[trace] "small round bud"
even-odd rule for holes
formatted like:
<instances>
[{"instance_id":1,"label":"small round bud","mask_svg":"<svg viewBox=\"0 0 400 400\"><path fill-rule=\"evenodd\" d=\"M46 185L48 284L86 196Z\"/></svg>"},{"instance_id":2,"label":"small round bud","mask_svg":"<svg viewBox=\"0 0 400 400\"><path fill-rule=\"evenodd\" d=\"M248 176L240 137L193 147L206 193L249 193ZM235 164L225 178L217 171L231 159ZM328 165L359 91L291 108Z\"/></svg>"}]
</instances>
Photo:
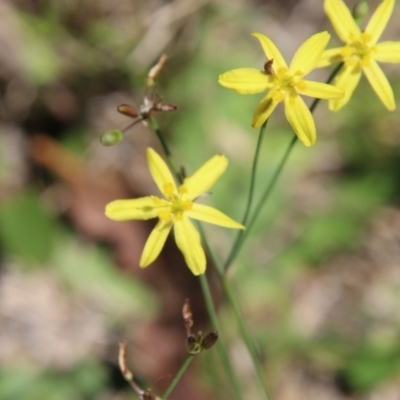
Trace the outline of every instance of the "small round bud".
<instances>
[{"instance_id":1,"label":"small round bud","mask_svg":"<svg viewBox=\"0 0 400 400\"><path fill-rule=\"evenodd\" d=\"M360 0L354 7L352 13L354 18L357 23L360 23L366 16L368 14L369 8L367 1L363 0Z\"/></svg>"},{"instance_id":2,"label":"small round bud","mask_svg":"<svg viewBox=\"0 0 400 400\"><path fill-rule=\"evenodd\" d=\"M123 138L123 134L120 130L116 129L104 132L100 137L100 142L105 146L112 146L116 144L122 140Z\"/></svg>"}]
</instances>

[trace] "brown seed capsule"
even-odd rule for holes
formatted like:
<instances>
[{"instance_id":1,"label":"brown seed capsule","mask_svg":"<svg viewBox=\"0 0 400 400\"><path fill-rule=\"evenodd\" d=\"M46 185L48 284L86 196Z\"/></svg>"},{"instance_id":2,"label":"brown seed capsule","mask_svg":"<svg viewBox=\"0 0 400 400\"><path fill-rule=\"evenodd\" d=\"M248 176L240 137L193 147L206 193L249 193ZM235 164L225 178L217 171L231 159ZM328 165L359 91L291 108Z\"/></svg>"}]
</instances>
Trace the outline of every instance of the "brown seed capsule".
<instances>
[{"instance_id":1,"label":"brown seed capsule","mask_svg":"<svg viewBox=\"0 0 400 400\"><path fill-rule=\"evenodd\" d=\"M218 340L218 336L219 336L217 331L213 331L213 332L208 333L203 340L202 339L201 345L203 349L208 349L212 347L216 342Z\"/></svg>"},{"instance_id":2,"label":"brown seed capsule","mask_svg":"<svg viewBox=\"0 0 400 400\"><path fill-rule=\"evenodd\" d=\"M273 59L269 60L267 60L264 65L264 70L266 74L270 75L274 75L274 72L275 74L272 64L273 66Z\"/></svg>"},{"instance_id":3,"label":"brown seed capsule","mask_svg":"<svg viewBox=\"0 0 400 400\"><path fill-rule=\"evenodd\" d=\"M135 118L139 115L138 111L134 107L127 104L120 104L117 109L119 113L130 117Z\"/></svg>"}]
</instances>

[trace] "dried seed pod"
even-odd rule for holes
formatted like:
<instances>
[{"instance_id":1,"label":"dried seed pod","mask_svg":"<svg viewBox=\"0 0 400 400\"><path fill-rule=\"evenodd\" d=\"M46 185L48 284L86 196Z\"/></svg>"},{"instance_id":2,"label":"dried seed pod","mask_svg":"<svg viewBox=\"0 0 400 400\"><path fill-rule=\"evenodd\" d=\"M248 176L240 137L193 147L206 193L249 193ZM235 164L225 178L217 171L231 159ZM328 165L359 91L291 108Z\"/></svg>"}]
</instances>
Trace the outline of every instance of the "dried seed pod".
<instances>
[{"instance_id":1,"label":"dried seed pod","mask_svg":"<svg viewBox=\"0 0 400 400\"><path fill-rule=\"evenodd\" d=\"M137 109L130 105L126 104L120 104L117 109L119 113L134 118L138 117L139 113L137 110Z\"/></svg>"},{"instance_id":2,"label":"dried seed pod","mask_svg":"<svg viewBox=\"0 0 400 400\"><path fill-rule=\"evenodd\" d=\"M215 344L218 339L219 336L217 331L213 331L213 332L208 333L202 341L201 343L202 349L207 349L211 348Z\"/></svg>"}]
</instances>

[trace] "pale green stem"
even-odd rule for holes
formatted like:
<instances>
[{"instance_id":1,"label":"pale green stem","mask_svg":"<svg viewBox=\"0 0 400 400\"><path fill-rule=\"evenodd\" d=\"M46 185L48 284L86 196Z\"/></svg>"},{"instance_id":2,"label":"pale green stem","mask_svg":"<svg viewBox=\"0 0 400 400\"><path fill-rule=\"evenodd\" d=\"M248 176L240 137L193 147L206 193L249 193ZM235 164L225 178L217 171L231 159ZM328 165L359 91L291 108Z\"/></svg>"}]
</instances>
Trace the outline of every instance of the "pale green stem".
<instances>
[{"instance_id":1,"label":"pale green stem","mask_svg":"<svg viewBox=\"0 0 400 400\"><path fill-rule=\"evenodd\" d=\"M224 292L226 296L231 309L234 315L242 338L245 344L250 356L258 379L264 392L264 396L266 400L269 398L269 394L267 386L265 380L264 375L259 359L259 355L257 351L255 343L253 339L249 333L243 321L240 310L236 301L235 296L232 290L232 287L226 276L222 276L221 280Z\"/></svg>"},{"instance_id":2,"label":"pale green stem","mask_svg":"<svg viewBox=\"0 0 400 400\"><path fill-rule=\"evenodd\" d=\"M205 274L199 276L200 279L201 287L205 301L207 310L214 330L216 330L219 334L219 338L216 343L217 348L223 365L230 381L236 400L243 400L240 388L234 372L229 360L227 352L223 342L213 301ZM151 118L150 125L157 135L168 159L170 165L178 181L182 184L182 177L170 151L168 145L164 139L162 134L155 119ZM199 229L203 239L207 252L212 258L218 270L217 261L214 256L204 234L204 232L200 224L198 224ZM176 380L175 386L181 377L184 371L179 377L175 377L173 381ZM222 270L218 272L221 277Z\"/></svg>"},{"instance_id":3,"label":"pale green stem","mask_svg":"<svg viewBox=\"0 0 400 400\"><path fill-rule=\"evenodd\" d=\"M156 134L166 155L170 165L175 175L179 182L180 184L183 180L179 170L170 151L168 145L163 136L159 128L157 121L153 118L151 117L149 120L150 125L153 130Z\"/></svg>"},{"instance_id":4,"label":"pale green stem","mask_svg":"<svg viewBox=\"0 0 400 400\"><path fill-rule=\"evenodd\" d=\"M252 204L255 187L257 167L262 143L264 136L265 130L268 122L268 118L260 129L257 142L255 154L253 160L251 175L250 182L247 204L244 216L241 222L243 226L246 224L251 208Z\"/></svg>"},{"instance_id":5,"label":"pale green stem","mask_svg":"<svg viewBox=\"0 0 400 400\"><path fill-rule=\"evenodd\" d=\"M186 358L180 368L176 374L168 387L165 391L162 397L165 400L167 400L170 395L179 381L190 364L194 357L194 355L192 354L188 354Z\"/></svg>"},{"instance_id":6,"label":"pale green stem","mask_svg":"<svg viewBox=\"0 0 400 400\"><path fill-rule=\"evenodd\" d=\"M297 136L294 135L290 142L269 182L256 206L252 216L246 225L246 229L239 232L234 242L226 260L223 266L226 275L229 268L239 252L262 208L267 201L277 182L293 148L295 143L297 142ZM325 83L330 83L342 67L343 63L340 63L334 70ZM315 98L309 109L311 113L313 113L320 100ZM265 127L261 127L262 130Z\"/></svg>"},{"instance_id":7,"label":"pale green stem","mask_svg":"<svg viewBox=\"0 0 400 400\"><path fill-rule=\"evenodd\" d=\"M239 400L243 399L239 385L232 367L229 360L226 348L220 335L216 343L217 349L219 353L222 363L227 373L236 399ZM200 282L208 313L210 318L213 329L219 333L220 333L219 325L217 316L210 290L207 279L205 273L199 276Z\"/></svg>"}]
</instances>

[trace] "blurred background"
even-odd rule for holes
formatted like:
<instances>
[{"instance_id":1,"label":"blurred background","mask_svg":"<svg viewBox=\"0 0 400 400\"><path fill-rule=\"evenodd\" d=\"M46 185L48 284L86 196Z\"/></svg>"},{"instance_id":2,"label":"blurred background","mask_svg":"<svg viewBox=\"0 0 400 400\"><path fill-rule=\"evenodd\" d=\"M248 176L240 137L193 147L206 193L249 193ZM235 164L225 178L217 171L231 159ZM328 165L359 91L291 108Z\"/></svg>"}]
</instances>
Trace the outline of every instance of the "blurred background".
<instances>
[{"instance_id":1,"label":"blurred background","mask_svg":"<svg viewBox=\"0 0 400 400\"><path fill-rule=\"evenodd\" d=\"M249 35L256 30L271 37L288 60L303 41L316 32L328 29L332 34L331 47L338 44L320 0L170 0L96 0L0 0L0 400L72 399L121 400L138 398L121 376L117 365L118 341L128 342L128 362L142 388L152 387L159 394L166 388L185 357L185 333L180 312L185 298L191 298L196 330L211 330L197 281L189 272L171 239L155 264L144 270L137 265L144 243L155 221L116 223L104 218L104 205L111 200L158 193L149 175L144 154L149 145L162 152L153 132L141 124L136 125L119 144L105 149L98 141L102 132L127 126L132 121L115 110L120 103L141 105L147 71L164 52L170 56L155 89L164 102L179 105L179 112L157 114L158 122L177 160L189 174L217 152L225 153L231 164L206 201L238 220L243 214L257 132L250 127L252 114L262 95L242 96L217 85L218 74L237 67L263 67L265 59L257 40ZM318 136L317 145L308 149L297 143L280 181L232 269L232 281L248 327L257 340L267 381L275 400L382 400L400 400L400 112L387 112L363 77L350 103L340 113L332 114L322 102L315 113ZM170 399L176 400L231 399L233 394L214 348L197 356ZM210 267L208 272L221 319L222 333L247 399L262 399L250 360ZM280 106L271 118L263 146L256 193L263 191L293 134ZM213 226L205 227L216 255L225 258L235 233ZM399 3L381 40L400 40ZM399 104L400 74L399 65L383 65ZM311 78L326 80L329 69L314 72ZM371 11L380 3L370 0Z\"/></svg>"}]
</instances>

